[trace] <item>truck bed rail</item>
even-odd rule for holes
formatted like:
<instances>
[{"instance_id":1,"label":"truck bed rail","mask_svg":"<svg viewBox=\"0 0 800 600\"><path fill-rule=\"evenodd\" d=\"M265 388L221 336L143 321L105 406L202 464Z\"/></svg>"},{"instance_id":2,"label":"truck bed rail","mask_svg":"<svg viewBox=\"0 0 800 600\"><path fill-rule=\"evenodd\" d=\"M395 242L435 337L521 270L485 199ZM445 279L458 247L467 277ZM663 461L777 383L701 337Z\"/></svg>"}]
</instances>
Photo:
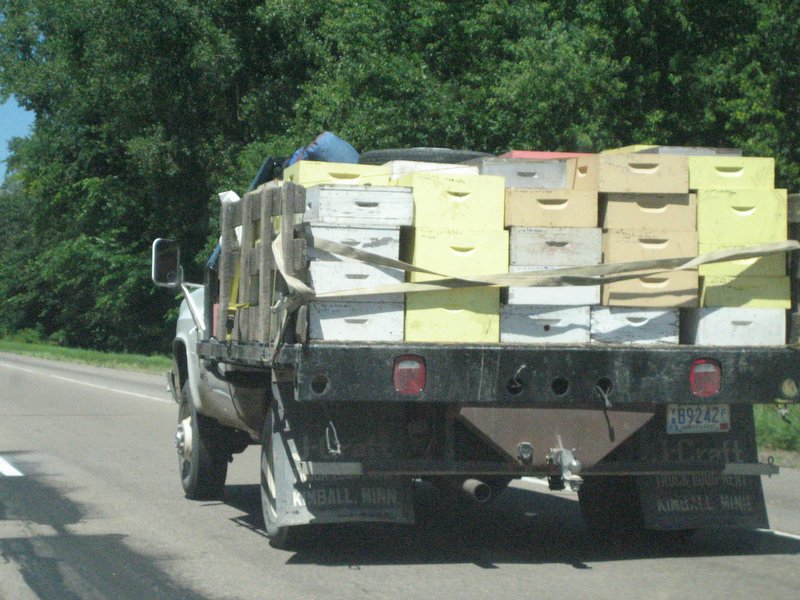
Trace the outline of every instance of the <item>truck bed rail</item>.
<instances>
[{"instance_id":1,"label":"truck bed rail","mask_svg":"<svg viewBox=\"0 0 800 600\"><path fill-rule=\"evenodd\" d=\"M303 402L351 401L372 402L430 402L469 405L507 405L590 408L637 404L692 403L719 403L742 404L770 403L778 399L795 401L800 380L800 349L788 346L751 347L585 345L549 345L378 343L353 344L330 342L285 345L279 349L273 361L270 347L257 343L228 345L214 339L197 344L200 357L245 365L286 369L294 374L297 400ZM409 354L423 357L426 366L427 382L421 393L410 396L401 394L394 389L392 374L395 357ZM692 363L700 359L712 359L721 366L722 380L719 393L709 398L700 398L691 394L689 376Z\"/></svg>"}]
</instances>

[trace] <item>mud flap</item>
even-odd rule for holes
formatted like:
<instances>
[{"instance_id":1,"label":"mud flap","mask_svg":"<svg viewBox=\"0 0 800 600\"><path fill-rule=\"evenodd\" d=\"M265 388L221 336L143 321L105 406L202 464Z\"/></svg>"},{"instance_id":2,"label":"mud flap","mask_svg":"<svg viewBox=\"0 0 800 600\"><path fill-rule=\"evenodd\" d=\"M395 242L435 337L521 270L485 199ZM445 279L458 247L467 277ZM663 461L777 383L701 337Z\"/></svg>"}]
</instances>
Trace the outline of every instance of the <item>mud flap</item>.
<instances>
[{"instance_id":1,"label":"mud flap","mask_svg":"<svg viewBox=\"0 0 800 600\"><path fill-rule=\"evenodd\" d=\"M414 522L413 499L413 482L410 478L344 477L315 477L311 479L301 473L298 467L299 460L292 439L276 432L276 443L272 444L272 454L274 469L275 523L278 527L308 524L326 524L352 522L382 522L410 524Z\"/></svg>"},{"instance_id":2,"label":"mud flap","mask_svg":"<svg viewBox=\"0 0 800 600\"><path fill-rule=\"evenodd\" d=\"M650 529L671 530L725 527L750 528L765 528L769 526L761 479L759 475L727 475L720 472L690 472L694 464L711 462L749 464L758 462L752 406L747 405L732 405L731 430L727 432L672 435L666 433L665 415L661 413L641 432L640 450L643 462L656 463L685 464L687 472L637 477L644 526Z\"/></svg>"}]
</instances>

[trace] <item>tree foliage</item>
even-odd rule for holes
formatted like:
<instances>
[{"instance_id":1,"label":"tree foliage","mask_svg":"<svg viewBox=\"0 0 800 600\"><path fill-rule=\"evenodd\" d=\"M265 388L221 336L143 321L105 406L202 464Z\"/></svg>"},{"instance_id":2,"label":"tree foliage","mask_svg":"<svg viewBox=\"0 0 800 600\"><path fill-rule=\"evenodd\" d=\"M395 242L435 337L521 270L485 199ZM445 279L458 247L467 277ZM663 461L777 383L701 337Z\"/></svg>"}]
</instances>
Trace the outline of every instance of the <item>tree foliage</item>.
<instances>
[{"instance_id":1,"label":"tree foliage","mask_svg":"<svg viewBox=\"0 0 800 600\"><path fill-rule=\"evenodd\" d=\"M796 91L800 86L800 4L791 0L585 0L581 2L492 0L333 0L327 1L253 0L0 0L0 96L13 95L37 116L32 136L13 143L8 175L0 195L0 237L4 260L0 266L1 332L34 327L62 343L104 349L142 351L165 349L174 299L151 288L148 279L148 247L154 236L178 238L186 255L199 257L188 269L194 279L216 236L216 192L230 187L242 192L265 155L285 155L328 128L363 150L404 146L439 146L498 152L513 148L596 151L611 146L638 143L740 147L748 154L776 156L779 187L800 188L800 111Z\"/></svg>"}]
</instances>

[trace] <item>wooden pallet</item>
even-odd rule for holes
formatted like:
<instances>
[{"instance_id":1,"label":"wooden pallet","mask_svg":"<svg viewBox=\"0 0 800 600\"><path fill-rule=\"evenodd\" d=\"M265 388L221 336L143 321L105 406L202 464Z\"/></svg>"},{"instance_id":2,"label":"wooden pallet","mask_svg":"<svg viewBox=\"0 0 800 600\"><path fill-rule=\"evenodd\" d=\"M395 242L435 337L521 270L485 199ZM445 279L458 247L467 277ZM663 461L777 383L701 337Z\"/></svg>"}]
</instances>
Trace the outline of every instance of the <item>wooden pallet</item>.
<instances>
[{"instance_id":1,"label":"wooden pallet","mask_svg":"<svg viewBox=\"0 0 800 600\"><path fill-rule=\"evenodd\" d=\"M219 272L220 292L219 296L217 337L225 340L228 309L232 303L236 307L231 340L239 342L256 342L273 345L279 332L278 317L271 309L280 295L286 293L286 287L277 271L271 247L279 231L282 235L282 247L287 270L303 279L306 266L305 240L294 238L294 226L305 209L305 187L290 183L269 182L248 193L238 202L223 204L220 218L222 238L221 242L222 250ZM238 288L233 290L238 271ZM236 234L236 227L241 227L239 239Z\"/></svg>"}]
</instances>

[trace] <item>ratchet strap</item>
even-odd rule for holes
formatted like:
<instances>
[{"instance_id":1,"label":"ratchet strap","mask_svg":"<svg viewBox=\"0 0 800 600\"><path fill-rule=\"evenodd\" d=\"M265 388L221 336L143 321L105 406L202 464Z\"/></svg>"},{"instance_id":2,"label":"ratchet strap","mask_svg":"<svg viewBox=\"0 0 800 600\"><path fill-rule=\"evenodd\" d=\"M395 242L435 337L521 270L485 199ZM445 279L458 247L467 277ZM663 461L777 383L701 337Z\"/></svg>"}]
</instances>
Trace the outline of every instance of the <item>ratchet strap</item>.
<instances>
[{"instance_id":1,"label":"ratchet strap","mask_svg":"<svg viewBox=\"0 0 800 600\"><path fill-rule=\"evenodd\" d=\"M226 311L226 321L225 325L226 335L226 342L231 342L236 315L239 309L244 308L249 308L251 305L247 303L238 303L238 298L240 278L240 263L237 262L232 283L229 304Z\"/></svg>"},{"instance_id":2,"label":"ratchet strap","mask_svg":"<svg viewBox=\"0 0 800 600\"><path fill-rule=\"evenodd\" d=\"M309 239L309 246L345 260L350 260L376 266L395 268L403 271L420 273L437 277L429 281L400 283L363 288L337 290L318 294L312 288L286 270L280 233L271 244L277 268L286 281L295 296L291 304L301 304L314 299L340 299L398 293L410 293L476 287L552 287L568 285L576 286L595 285L638 278L644 275L695 269L701 265L784 253L800 249L800 242L791 240L730 249L718 250L696 256L559 268L546 271L503 273L471 276L467 277L443 274L331 241L314 237Z\"/></svg>"}]
</instances>

